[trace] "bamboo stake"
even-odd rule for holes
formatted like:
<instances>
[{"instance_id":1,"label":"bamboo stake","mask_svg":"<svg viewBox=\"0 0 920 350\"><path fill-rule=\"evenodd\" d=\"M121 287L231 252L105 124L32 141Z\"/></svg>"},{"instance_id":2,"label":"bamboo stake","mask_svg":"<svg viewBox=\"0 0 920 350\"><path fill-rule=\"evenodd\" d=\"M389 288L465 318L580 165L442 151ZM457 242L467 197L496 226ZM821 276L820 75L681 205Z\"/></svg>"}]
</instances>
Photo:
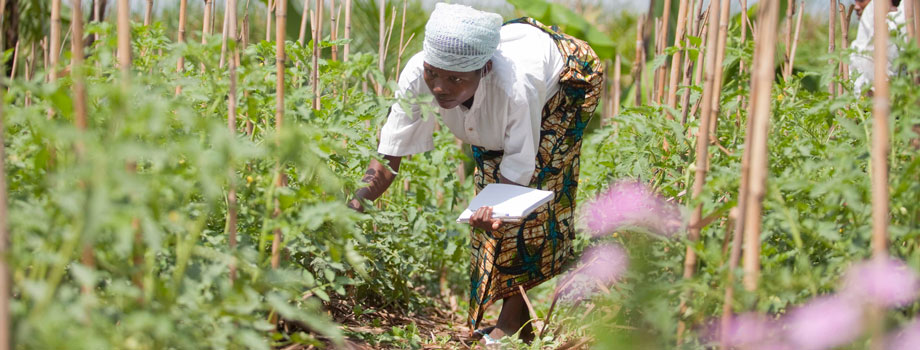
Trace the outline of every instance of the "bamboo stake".
<instances>
[{"instance_id":1,"label":"bamboo stake","mask_svg":"<svg viewBox=\"0 0 920 350\"><path fill-rule=\"evenodd\" d=\"M386 0L379 0L378 3L379 20L378 31L378 69L385 77L385 37L386 31L385 22ZM382 93L382 87L381 83L375 81L374 85L376 94L381 95Z\"/></svg>"},{"instance_id":2,"label":"bamboo stake","mask_svg":"<svg viewBox=\"0 0 920 350\"><path fill-rule=\"evenodd\" d=\"M93 20L98 23L102 22L102 2L98 0L97 0L93 2ZM96 41L100 40L100 35L98 32L94 34L94 40Z\"/></svg>"},{"instance_id":3,"label":"bamboo stake","mask_svg":"<svg viewBox=\"0 0 920 350\"><path fill-rule=\"evenodd\" d=\"M621 59L619 55L616 54L614 64L613 89L613 95L612 102L613 112L611 116L615 118L619 113L620 108L621 92Z\"/></svg>"},{"instance_id":4,"label":"bamboo stake","mask_svg":"<svg viewBox=\"0 0 920 350\"><path fill-rule=\"evenodd\" d=\"M44 36L41 42L42 51L43 65L43 71L48 72L49 70L49 41L50 41L48 36ZM50 76L46 75L46 83L48 80ZM0 0L1 2L6 0Z\"/></svg>"},{"instance_id":5,"label":"bamboo stake","mask_svg":"<svg viewBox=\"0 0 920 350\"><path fill-rule=\"evenodd\" d=\"M349 59L350 47L350 42L348 41L351 37L351 19L352 9L351 0L345 0L345 15L344 38L347 42L344 44L343 53L343 59L346 63Z\"/></svg>"},{"instance_id":6,"label":"bamboo stake","mask_svg":"<svg viewBox=\"0 0 920 350\"><path fill-rule=\"evenodd\" d=\"M889 203L887 159L890 147L888 122L890 109L888 75L887 66L889 61L887 48L889 42L887 22L887 16L890 5L890 0L876 0L874 19L875 32L874 37L874 69L873 122L873 133L871 154L872 210L872 246L873 256L878 257L887 255Z\"/></svg>"},{"instance_id":7,"label":"bamboo stake","mask_svg":"<svg viewBox=\"0 0 920 350\"><path fill-rule=\"evenodd\" d=\"M838 18L840 22L841 38L841 45L844 50L849 48L849 22L847 19L846 8L841 2L838 9ZM843 81L849 81L849 69L848 65L844 60L839 63L840 68L839 73ZM837 87L838 89L838 95L842 95L844 91L843 83L839 83Z\"/></svg>"},{"instance_id":8,"label":"bamboo stake","mask_svg":"<svg viewBox=\"0 0 920 350\"><path fill-rule=\"evenodd\" d=\"M144 19L144 25L147 26L151 25L152 21L152 16L153 0L146 0L146 7Z\"/></svg>"},{"instance_id":9,"label":"bamboo stake","mask_svg":"<svg viewBox=\"0 0 920 350\"><path fill-rule=\"evenodd\" d=\"M681 74L681 52L680 51L673 53L671 64L669 80L667 104L670 108L675 108L677 100L678 79ZM688 1L680 1L677 20L678 20L675 31L674 46L678 47L684 43L684 32L686 25L686 20L688 9ZM669 119L673 119L674 116L669 116Z\"/></svg>"},{"instance_id":10,"label":"bamboo stake","mask_svg":"<svg viewBox=\"0 0 920 350\"><path fill-rule=\"evenodd\" d=\"M319 46L322 28L322 23L319 17L320 10L312 14L316 17L311 23L312 27L313 44L312 51L312 62L311 77L312 91L314 98L312 106L314 110L319 110L321 105L319 86L319 71L318 73L319 66L320 46ZM320 9L320 3L324 0L314 0L315 8Z\"/></svg>"},{"instance_id":11,"label":"bamboo stake","mask_svg":"<svg viewBox=\"0 0 920 350\"><path fill-rule=\"evenodd\" d=\"M272 36L272 18L273 12L275 8L275 0L268 0L268 4L266 8L266 30L265 41L271 41Z\"/></svg>"},{"instance_id":12,"label":"bamboo stake","mask_svg":"<svg viewBox=\"0 0 920 350\"><path fill-rule=\"evenodd\" d=\"M214 0L212 0L211 3L211 9L209 23L209 34L213 34L214 32L214 28L216 21L216 20L218 1Z\"/></svg>"},{"instance_id":13,"label":"bamboo stake","mask_svg":"<svg viewBox=\"0 0 920 350\"><path fill-rule=\"evenodd\" d=\"M340 7L337 9L335 5L335 0L330 0L330 23L331 27L330 36L330 41L334 42L337 40L338 28L337 22L338 12L336 12L340 10ZM331 50L331 59L336 62L338 58L338 45L332 45Z\"/></svg>"},{"instance_id":14,"label":"bamboo stake","mask_svg":"<svg viewBox=\"0 0 920 350\"><path fill-rule=\"evenodd\" d=\"M303 0L303 8L301 16L301 20L299 34L298 43L302 46L304 45L307 23L307 17L309 13L309 0ZM311 24L311 29L312 37L315 38L315 31L312 22Z\"/></svg>"},{"instance_id":15,"label":"bamboo stake","mask_svg":"<svg viewBox=\"0 0 920 350\"><path fill-rule=\"evenodd\" d=\"M753 138L751 144L751 154L749 192L747 196L744 216L744 271L744 287L751 292L757 288L760 268L759 261L762 202L766 190L767 165L768 161L767 142L771 103L770 99L773 80L776 31L779 8L778 0L769 0L761 3L758 24L759 28L756 34L757 52L754 56L753 72L756 76L751 93L751 117L753 121Z\"/></svg>"},{"instance_id":16,"label":"bamboo stake","mask_svg":"<svg viewBox=\"0 0 920 350\"><path fill-rule=\"evenodd\" d=\"M285 55L284 46L285 40L286 4L286 0L277 0L275 12L276 16L276 105L275 117L277 140L276 142L280 142L280 136L284 113L284 67ZM271 267L276 270L280 265L280 251L282 240L282 233L280 229L275 229L272 245ZM283 176L281 172L279 163L278 178L275 185L281 187ZM275 208L275 214L280 216L280 209L276 199Z\"/></svg>"},{"instance_id":17,"label":"bamboo stake","mask_svg":"<svg viewBox=\"0 0 920 350\"><path fill-rule=\"evenodd\" d=\"M916 0L906 0L909 1L913 1L913 9L914 7L913 16L913 22L915 29L915 33L917 34L914 39L915 39L918 46L920 46L920 1Z\"/></svg>"},{"instance_id":18,"label":"bamboo stake","mask_svg":"<svg viewBox=\"0 0 920 350\"><path fill-rule=\"evenodd\" d=\"M661 22L660 38L655 39L659 43L659 55L664 54L667 45L667 41L669 30L669 25L671 5L671 0L665 0ZM665 78L667 71L667 60L656 72L656 84L657 88L656 95L657 102L660 104L664 94ZM680 7L686 7L686 1L680 1ZM675 46L677 46L679 42L677 37L675 37ZM675 52L675 57L679 57ZM680 17L678 21L683 20Z\"/></svg>"},{"instance_id":19,"label":"bamboo stake","mask_svg":"<svg viewBox=\"0 0 920 350\"><path fill-rule=\"evenodd\" d=\"M652 88L649 91L649 101L655 101L655 103L661 103L660 99L657 94L658 90L658 73L661 67L659 67L654 69L651 73ZM661 53L661 41L659 40L661 29L661 22L660 18L654 18L654 27L653 34L655 42L655 49L653 57L658 57Z\"/></svg>"},{"instance_id":20,"label":"bamboo stake","mask_svg":"<svg viewBox=\"0 0 920 350\"><path fill-rule=\"evenodd\" d=\"M4 258L0 260L0 350L7 350L11 349L12 320L10 314L11 284L10 271L7 262L8 259ZM0 103L0 256L7 257L9 246L9 236L7 202L7 187L5 173L5 159L4 120L3 109L4 103ZM0 23L5 16L6 0L0 0ZM5 44L0 37L0 52L5 51ZM4 65L0 64L0 76L4 76ZM0 101L4 100L2 89L0 89Z\"/></svg>"},{"instance_id":21,"label":"bamboo stake","mask_svg":"<svg viewBox=\"0 0 920 350\"><path fill-rule=\"evenodd\" d=\"M401 58L403 51L403 46L405 30L406 19L407 9L407 0L403 0L403 6L401 26L399 42L399 49L397 53L397 60L396 69L395 80L399 81L399 77L401 65Z\"/></svg>"},{"instance_id":22,"label":"bamboo stake","mask_svg":"<svg viewBox=\"0 0 920 350\"><path fill-rule=\"evenodd\" d=\"M710 118L711 125L709 129L710 133L710 141L714 144L718 144L717 133L719 115L721 111L720 105L723 73L723 63L726 51L727 39L727 31L730 12L730 0L721 0L720 8L718 34L715 63L714 68L713 94L711 102L712 114Z\"/></svg>"},{"instance_id":23,"label":"bamboo stake","mask_svg":"<svg viewBox=\"0 0 920 350\"><path fill-rule=\"evenodd\" d=\"M913 39L916 34L916 30L913 22L914 18L914 5L915 5L913 0L903 0L904 4L905 24L908 36L908 39ZM843 27L840 28L843 29Z\"/></svg>"},{"instance_id":24,"label":"bamboo stake","mask_svg":"<svg viewBox=\"0 0 920 350\"><path fill-rule=\"evenodd\" d=\"M185 42L185 38L187 15L187 0L180 0L180 9L178 29L178 34L177 41L180 45ZM181 75L183 71L184 65L184 55L180 55L177 61L176 71ZM182 86L177 84L175 94L177 96L181 94Z\"/></svg>"},{"instance_id":25,"label":"bamboo stake","mask_svg":"<svg viewBox=\"0 0 920 350\"><path fill-rule=\"evenodd\" d=\"M25 77L26 81L31 81L34 76L34 70L36 62L37 57L37 43L33 40L30 46L29 60L27 62L25 70ZM25 99L24 103L26 107L31 106L31 92L27 91L25 94Z\"/></svg>"},{"instance_id":26,"label":"bamboo stake","mask_svg":"<svg viewBox=\"0 0 920 350\"><path fill-rule=\"evenodd\" d=\"M230 58L228 67L230 82L228 96L228 128L231 134L236 135L237 81L237 71L238 61L236 39L237 25L236 0L226 0L226 8L228 23L228 30L232 35L232 51ZM228 210L227 223L229 250L233 255L237 245L237 200L236 191L234 183L235 172L231 163L229 170L229 180L227 202L228 200ZM236 277L236 264L232 259L229 268L230 283L232 284Z\"/></svg>"},{"instance_id":27,"label":"bamboo stake","mask_svg":"<svg viewBox=\"0 0 920 350\"><path fill-rule=\"evenodd\" d=\"M221 52L219 63L219 69L223 69L226 63L227 45L228 36L229 28L229 11L226 6L230 6L228 0L225 0L225 4L224 15L222 26Z\"/></svg>"},{"instance_id":28,"label":"bamboo stake","mask_svg":"<svg viewBox=\"0 0 920 350\"><path fill-rule=\"evenodd\" d=\"M17 69L19 59L20 45L21 41L17 41L15 45L13 54L12 67L10 75L10 80L14 80ZM8 92L10 87L8 85L7 92Z\"/></svg>"},{"instance_id":29,"label":"bamboo stake","mask_svg":"<svg viewBox=\"0 0 920 350\"><path fill-rule=\"evenodd\" d=\"M127 81L128 76L131 63L130 22L130 10L128 0L118 0L118 7L117 19L118 43L118 65L122 73L123 80Z\"/></svg>"},{"instance_id":30,"label":"bamboo stake","mask_svg":"<svg viewBox=\"0 0 920 350\"><path fill-rule=\"evenodd\" d=\"M794 67L795 58L797 49L797 45L800 33L800 31L804 10L800 10L797 15L794 37L792 42L792 46L790 52L790 56L784 72L784 78L786 81L790 77ZM802 2L800 6L804 7L804 2Z\"/></svg>"},{"instance_id":31,"label":"bamboo stake","mask_svg":"<svg viewBox=\"0 0 920 350\"><path fill-rule=\"evenodd\" d=\"M703 77L704 79L703 73L704 61L705 55L699 53L696 61L694 70L693 83L702 85ZM702 28L700 33L708 33L710 25L710 11L707 9L706 13L702 22ZM703 100L704 99L698 99L693 105L689 113L691 115L696 115ZM708 41L708 35L702 38L701 48L707 48L715 44L710 44ZM688 137L690 137L691 130L688 130Z\"/></svg>"},{"instance_id":32,"label":"bamboo stake","mask_svg":"<svg viewBox=\"0 0 920 350\"><path fill-rule=\"evenodd\" d=\"M49 80L53 82L57 79L57 69L59 61L59 57L58 52L60 52L61 40L61 0L52 0L51 15L51 26L50 28L51 32L50 37L51 42L49 51L50 63Z\"/></svg>"},{"instance_id":33,"label":"bamboo stake","mask_svg":"<svg viewBox=\"0 0 920 350\"><path fill-rule=\"evenodd\" d=\"M249 23L249 4L250 0L247 0L245 7L245 13L243 18L240 38L241 42L241 47L244 49L249 46L249 36L250 32ZM248 137L252 138L254 131L254 124L244 108L244 118L246 122L246 126L245 129ZM243 88L243 97L246 102L249 98L249 91ZM241 59L237 58L237 63L238 65Z\"/></svg>"},{"instance_id":34,"label":"bamboo stake","mask_svg":"<svg viewBox=\"0 0 920 350\"><path fill-rule=\"evenodd\" d=\"M740 260L742 240L742 234L736 233L731 236L731 247L729 259L729 265L727 271L728 272L725 286L725 290L720 327L721 332L720 337L721 349L728 349L725 343L727 339L728 331L732 321L733 315L733 309L732 305L734 301L734 295L735 271L737 268ZM739 206L731 209L730 217L737 217L741 211Z\"/></svg>"},{"instance_id":35,"label":"bamboo stake","mask_svg":"<svg viewBox=\"0 0 920 350\"><path fill-rule=\"evenodd\" d=\"M712 105L713 95L715 74L715 67L717 51L714 46L707 46L705 53L705 70L702 100L707 102L702 104L702 111L696 141L696 163L695 178L692 191L692 198L696 199L701 196L705 182L709 161L708 150L709 120L712 116ZM695 208L689 223L689 233L688 237L691 243L687 245L684 265L683 278L687 280L693 277L696 267L697 258L692 246L700 237L702 214L702 204L698 204ZM711 23L717 23L719 16L719 2L711 1L709 10ZM714 25L710 25L707 32L707 43L718 43L718 28ZM681 344L686 325L682 318L678 323L677 344ZM687 306L686 302L690 292L685 292L680 304L680 315L686 313Z\"/></svg>"},{"instance_id":36,"label":"bamboo stake","mask_svg":"<svg viewBox=\"0 0 920 350\"><path fill-rule=\"evenodd\" d=\"M830 14L828 24L829 33L828 34L828 51L831 55L835 52L836 42L835 38L836 34L835 23L834 18L836 17L837 5L837 0L830 0ZM835 88L836 84L834 81L833 72L828 86L828 91L832 98L835 94ZM834 65L834 60L833 58L828 61L829 65Z\"/></svg>"},{"instance_id":37,"label":"bamboo stake","mask_svg":"<svg viewBox=\"0 0 920 350\"><path fill-rule=\"evenodd\" d=\"M794 14L796 10L795 7L795 1L788 1L787 3L785 19L785 47L784 66L789 65L791 54L792 37L793 33L792 20Z\"/></svg>"},{"instance_id":38,"label":"bamboo stake","mask_svg":"<svg viewBox=\"0 0 920 350\"><path fill-rule=\"evenodd\" d=\"M746 0L739 0L741 5L741 13L742 17L741 21L741 43L743 47L746 42L748 27L749 20L747 17L748 9ZM739 74L744 76L745 68L743 60L739 60ZM739 95L739 102L744 98Z\"/></svg>"},{"instance_id":39,"label":"bamboo stake","mask_svg":"<svg viewBox=\"0 0 920 350\"><path fill-rule=\"evenodd\" d=\"M73 95L74 121L77 128L83 134L87 128L87 113L85 84L83 78L83 61L84 53L83 42L82 7L79 0L71 0L72 13L71 28L73 35L71 42L71 49L72 53L71 64L71 74L73 78L73 83L72 87ZM84 266L91 268L95 267L95 261L92 246L92 242L84 241L82 249L81 262ZM85 152L83 142L78 140L76 143L75 148L78 158L82 158ZM92 286L85 285L80 287L82 293L87 294L92 291ZM120 2L119 9L120 11L122 6Z\"/></svg>"},{"instance_id":40,"label":"bamboo stake","mask_svg":"<svg viewBox=\"0 0 920 350\"><path fill-rule=\"evenodd\" d=\"M637 21L636 44L635 56L632 71L633 78L635 89L634 88L635 102L635 106L639 106L642 105L642 68L644 48L643 31L644 23L648 15L644 16L640 16Z\"/></svg>"}]
</instances>

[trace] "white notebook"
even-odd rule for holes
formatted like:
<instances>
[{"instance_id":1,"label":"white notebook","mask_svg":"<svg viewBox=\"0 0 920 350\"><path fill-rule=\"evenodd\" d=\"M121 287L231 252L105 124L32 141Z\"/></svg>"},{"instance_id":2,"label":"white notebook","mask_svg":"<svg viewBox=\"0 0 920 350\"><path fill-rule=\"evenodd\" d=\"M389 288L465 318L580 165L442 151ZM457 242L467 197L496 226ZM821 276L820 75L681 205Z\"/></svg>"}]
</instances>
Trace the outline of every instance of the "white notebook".
<instances>
[{"instance_id":1,"label":"white notebook","mask_svg":"<svg viewBox=\"0 0 920 350\"><path fill-rule=\"evenodd\" d=\"M493 207L493 212L492 217L509 221L519 221L553 198L553 192L515 185L505 184L489 184L473 199L467 209L464 210L456 222L467 223L476 210L483 206L488 206Z\"/></svg>"}]
</instances>

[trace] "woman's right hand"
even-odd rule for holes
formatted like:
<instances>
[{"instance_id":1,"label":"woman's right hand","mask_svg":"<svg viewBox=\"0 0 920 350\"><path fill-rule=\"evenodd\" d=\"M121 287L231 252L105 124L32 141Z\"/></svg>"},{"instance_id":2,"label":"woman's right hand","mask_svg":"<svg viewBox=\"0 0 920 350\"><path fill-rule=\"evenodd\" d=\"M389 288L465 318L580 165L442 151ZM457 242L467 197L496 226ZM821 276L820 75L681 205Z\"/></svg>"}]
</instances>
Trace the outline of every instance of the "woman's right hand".
<instances>
[{"instance_id":1,"label":"woman's right hand","mask_svg":"<svg viewBox=\"0 0 920 350\"><path fill-rule=\"evenodd\" d=\"M363 205L360 199L356 198L354 198L347 202L347 207L356 211L363 214L364 210Z\"/></svg>"},{"instance_id":2,"label":"woman's right hand","mask_svg":"<svg viewBox=\"0 0 920 350\"><path fill-rule=\"evenodd\" d=\"M471 217L469 221L471 226L487 231L498 230L503 222L499 219L492 219L493 207L484 206L477 209Z\"/></svg>"}]
</instances>

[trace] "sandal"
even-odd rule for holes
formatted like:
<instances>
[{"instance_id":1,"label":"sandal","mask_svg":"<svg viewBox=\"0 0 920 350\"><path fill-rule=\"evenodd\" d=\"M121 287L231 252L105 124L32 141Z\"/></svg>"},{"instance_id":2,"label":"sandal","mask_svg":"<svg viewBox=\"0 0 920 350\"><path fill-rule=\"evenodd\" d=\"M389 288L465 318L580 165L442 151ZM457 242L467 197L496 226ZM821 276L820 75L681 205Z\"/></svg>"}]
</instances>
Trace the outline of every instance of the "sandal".
<instances>
[{"instance_id":1,"label":"sandal","mask_svg":"<svg viewBox=\"0 0 920 350\"><path fill-rule=\"evenodd\" d=\"M483 345L487 346L492 345L499 344L499 341L496 340L489 335L495 328L495 326L491 326L483 329L478 329L473 332L473 340L483 340Z\"/></svg>"}]
</instances>

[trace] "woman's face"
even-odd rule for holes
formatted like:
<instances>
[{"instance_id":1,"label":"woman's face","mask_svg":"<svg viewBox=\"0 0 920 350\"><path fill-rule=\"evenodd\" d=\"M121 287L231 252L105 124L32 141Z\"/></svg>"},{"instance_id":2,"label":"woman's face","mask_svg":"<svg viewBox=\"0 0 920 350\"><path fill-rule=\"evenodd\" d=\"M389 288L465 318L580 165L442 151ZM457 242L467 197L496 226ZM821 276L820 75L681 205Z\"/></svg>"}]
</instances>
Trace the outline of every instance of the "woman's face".
<instances>
[{"instance_id":1,"label":"woman's face","mask_svg":"<svg viewBox=\"0 0 920 350\"><path fill-rule=\"evenodd\" d=\"M865 8L869 4L871 0L854 0L855 10L858 16L862 16L862 13Z\"/></svg>"},{"instance_id":2,"label":"woman's face","mask_svg":"<svg viewBox=\"0 0 920 350\"><path fill-rule=\"evenodd\" d=\"M491 67L491 61L489 61L483 69L475 70L471 72L457 72L440 69L425 63L423 64L424 70L423 78L441 108L448 109L454 108L472 99L477 89L482 76L488 73Z\"/></svg>"}]
</instances>

